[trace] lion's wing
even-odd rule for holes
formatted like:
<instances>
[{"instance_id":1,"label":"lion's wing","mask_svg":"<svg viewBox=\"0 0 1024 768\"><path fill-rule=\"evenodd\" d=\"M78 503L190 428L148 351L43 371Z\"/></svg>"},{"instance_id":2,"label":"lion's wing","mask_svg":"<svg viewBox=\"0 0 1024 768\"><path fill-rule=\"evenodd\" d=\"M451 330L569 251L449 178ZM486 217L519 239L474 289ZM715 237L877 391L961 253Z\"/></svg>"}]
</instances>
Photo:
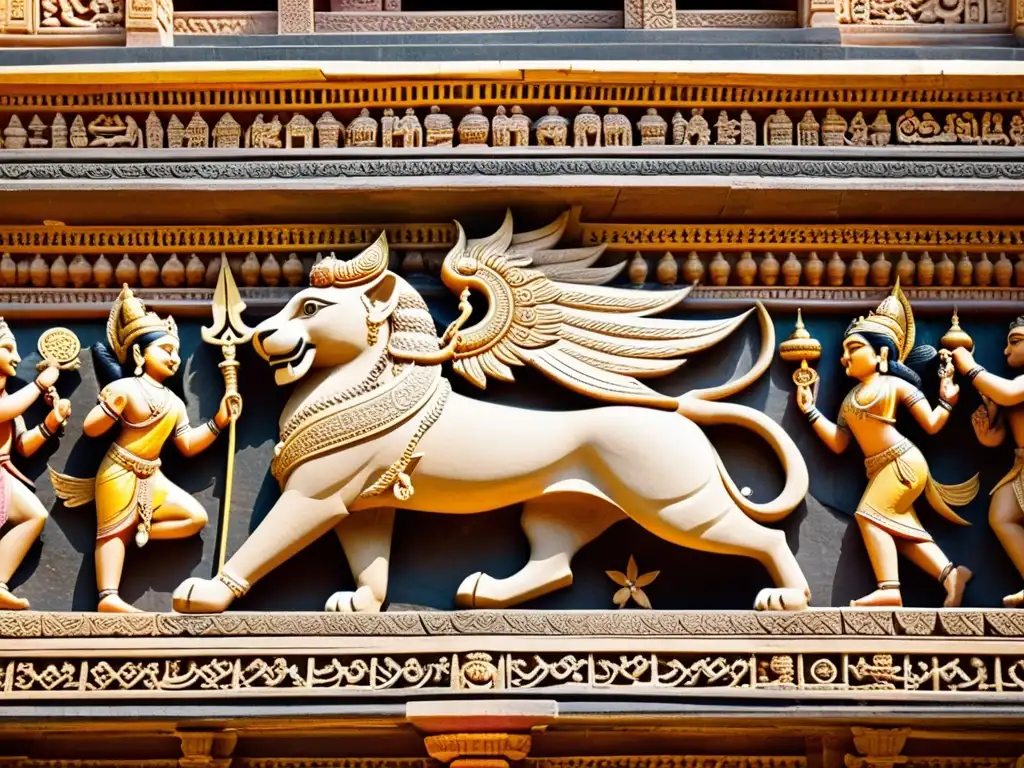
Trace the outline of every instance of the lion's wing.
<instances>
[{"instance_id":1,"label":"lion's wing","mask_svg":"<svg viewBox=\"0 0 1024 768\"><path fill-rule=\"evenodd\" d=\"M489 303L484 319L459 333L453 361L456 372L483 389L488 378L514 382L512 367L528 364L569 389L607 402L637 404L675 409L676 401L649 388L638 379L662 376L675 370L685 362L684 356L710 347L733 332L748 314L724 320L672 320L647 317L668 309L685 299L691 288L668 291L640 291L589 284L568 284L551 278L572 279L582 283L607 281L621 270L621 264L611 268L592 267L605 247L550 250L562 235L567 217L539 231L513 237L510 213L498 233L480 241L467 241L460 226L458 242L445 258L441 278L456 295L467 288L484 293Z\"/></svg>"}]
</instances>

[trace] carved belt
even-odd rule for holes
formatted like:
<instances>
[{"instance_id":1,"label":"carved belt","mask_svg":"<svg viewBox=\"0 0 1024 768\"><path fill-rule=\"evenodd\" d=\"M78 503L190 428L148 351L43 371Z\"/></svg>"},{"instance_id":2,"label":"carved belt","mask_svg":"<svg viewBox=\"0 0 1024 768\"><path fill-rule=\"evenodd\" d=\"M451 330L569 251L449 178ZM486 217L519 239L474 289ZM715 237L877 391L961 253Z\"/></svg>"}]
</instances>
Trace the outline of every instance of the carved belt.
<instances>
[{"instance_id":1,"label":"carved belt","mask_svg":"<svg viewBox=\"0 0 1024 768\"><path fill-rule=\"evenodd\" d=\"M1015 463L1009 472L995 485L990 493L991 496L999 489L1005 485L1010 484L1020 509L1024 512L1024 448L1017 448L1015 451Z\"/></svg>"},{"instance_id":2,"label":"carved belt","mask_svg":"<svg viewBox=\"0 0 1024 768\"><path fill-rule=\"evenodd\" d=\"M915 447L909 439L904 438L900 442L881 452L865 458L865 465L868 478L872 479L887 466L895 461L895 469L898 478L903 485L910 487L916 482L916 473L901 457Z\"/></svg>"},{"instance_id":3,"label":"carved belt","mask_svg":"<svg viewBox=\"0 0 1024 768\"><path fill-rule=\"evenodd\" d=\"M271 464L271 472L282 486L298 466L316 457L336 451L373 436L391 430L421 410L434 394L442 378L440 365L423 367L412 365L398 377L379 388L358 398L337 404L317 414L295 428L280 447Z\"/></svg>"},{"instance_id":4,"label":"carved belt","mask_svg":"<svg viewBox=\"0 0 1024 768\"><path fill-rule=\"evenodd\" d=\"M141 548L148 542L153 514L153 499L151 478L161 466L160 458L149 460L138 456L114 442L110 448L108 454L113 462L133 473L138 480L133 501L139 513L140 520L135 539L137 545Z\"/></svg>"}]
</instances>

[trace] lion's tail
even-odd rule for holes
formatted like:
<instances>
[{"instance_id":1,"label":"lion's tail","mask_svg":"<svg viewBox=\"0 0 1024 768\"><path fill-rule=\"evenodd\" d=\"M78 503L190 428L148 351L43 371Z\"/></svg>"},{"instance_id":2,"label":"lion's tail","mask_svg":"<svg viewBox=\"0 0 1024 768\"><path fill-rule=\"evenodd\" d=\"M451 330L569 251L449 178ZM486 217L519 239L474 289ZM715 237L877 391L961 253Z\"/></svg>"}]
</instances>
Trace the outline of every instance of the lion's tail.
<instances>
[{"instance_id":1,"label":"lion's tail","mask_svg":"<svg viewBox=\"0 0 1024 768\"><path fill-rule=\"evenodd\" d=\"M744 405L714 402L742 390L762 375L769 368L774 353L775 341L774 327L765 308L759 302L757 306L762 335L762 344L759 356L751 370L734 381L713 388L692 391L680 397L678 412L701 425L714 425L727 424L745 427L756 433L769 444L779 458L786 476L784 488L774 500L764 503L752 502L744 496L733 481L720 457L716 456L720 475L727 491L737 505L750 517L758 522L769 523L783 519L803 501L809 491L809 475L806 464L795 443L781 427L761 412Z\"/></svg>"}]
</instances>

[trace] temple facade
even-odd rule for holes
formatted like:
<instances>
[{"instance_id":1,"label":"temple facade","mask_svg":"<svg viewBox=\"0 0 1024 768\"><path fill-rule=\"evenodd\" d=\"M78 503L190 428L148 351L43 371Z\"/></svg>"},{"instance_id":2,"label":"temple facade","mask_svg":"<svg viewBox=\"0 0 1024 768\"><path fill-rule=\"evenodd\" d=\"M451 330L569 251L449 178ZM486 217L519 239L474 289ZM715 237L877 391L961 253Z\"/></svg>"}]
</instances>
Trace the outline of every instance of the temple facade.
<instances>
[{"instance_id":1,"label":"temple facade","mask_svg":"<svg viewBox=\"0 0 1024 768\"><path fill-rule=\"evenodd\" d=\"M1024 377L1024 72L1024 0L495 0L0 0L0 767L56 768L1024 768Z\"/></svg>"}]
</instances>

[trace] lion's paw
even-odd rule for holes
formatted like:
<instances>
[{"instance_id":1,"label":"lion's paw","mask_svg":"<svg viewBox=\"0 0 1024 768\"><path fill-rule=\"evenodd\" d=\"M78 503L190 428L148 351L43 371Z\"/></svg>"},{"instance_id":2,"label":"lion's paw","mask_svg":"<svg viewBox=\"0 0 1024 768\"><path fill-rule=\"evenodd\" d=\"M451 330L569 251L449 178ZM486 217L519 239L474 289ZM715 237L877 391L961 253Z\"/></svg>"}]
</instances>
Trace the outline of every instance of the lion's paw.
<instances>
[{"instance_id":1,"label":"lion's paw","mask_svg":"<svg viewBox=\"0 0 1024 768\"><path fill-rule=\"evenodd\" d=\"M764 588L758 594L754 603L755 610L763 611L767 610L776 611L795 611L806 610L809 606L807 593L803 590L792 588Z\"/></svg>"},{"instance_id":2,"label":"lion's paw","mask_svg":"<svg viewBox=\"0 0 1024 768\"><path fill-rule=\"evenodd\" d=\"M326 612L363 613L380 612L382 605L382 601L376 599L370 587L362 587L354 591L340 591L333 594L326 602L325 608Z\"/></svg>"},{"instance_id":3,"label":"lion's paw","mask_svg":"<svg viewBox=\"0 0 1024 768\"><path fill-rule=\"evenodd\" d=\"M476 572L466 577L460 585L457 591L455 601L458 608L477 608L476 594L481 580L485 575L481 572Z\"/></svg>"},{"instance_id":4,"label":"lion's paw","mask_svg":"<svg viewBox=\"0 0 1024 768\"><path fill-rule=\"evenodd\" d=\"M225 583L218 579L204 579L192 577L181 583L173 593L172 599L174 612L196 614L205 613L220 613L227 609L234 599L234 595Z\"/></svg>"}]
</instances>

